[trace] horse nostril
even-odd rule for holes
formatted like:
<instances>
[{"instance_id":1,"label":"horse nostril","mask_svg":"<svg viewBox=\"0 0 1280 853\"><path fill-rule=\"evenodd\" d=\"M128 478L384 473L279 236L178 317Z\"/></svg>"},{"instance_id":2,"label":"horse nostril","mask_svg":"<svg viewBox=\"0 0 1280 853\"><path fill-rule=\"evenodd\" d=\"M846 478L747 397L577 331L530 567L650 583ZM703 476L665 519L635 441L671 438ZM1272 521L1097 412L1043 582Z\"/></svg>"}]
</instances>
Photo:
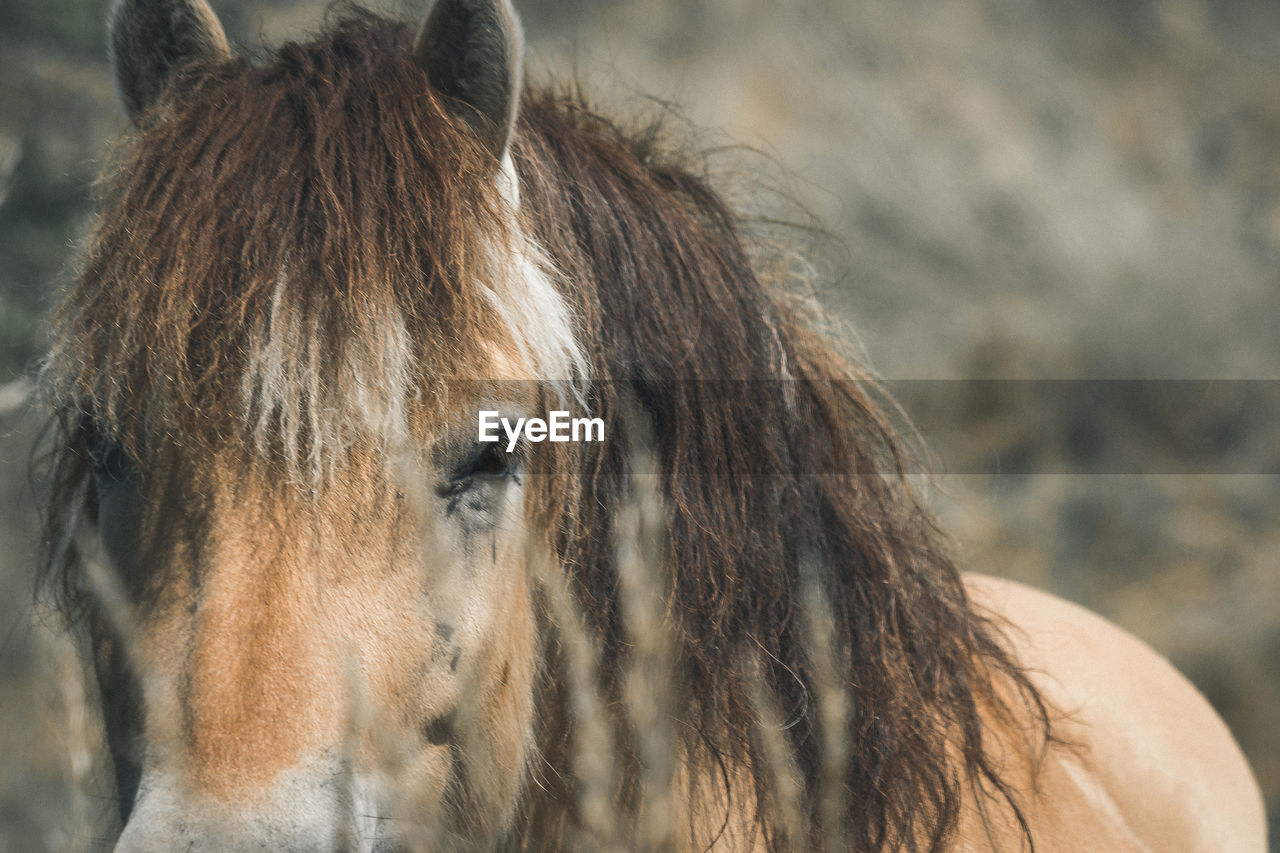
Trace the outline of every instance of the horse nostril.
<instances>
[{"instance_id":1,"label":"horse nostril","mask_svg":"<svg viewBox=\"0 0 1280 853\"><path fill-rule=\"evenodd\" d=\"M438 746L443 745L451 740L453 736L455 713L453 711L430 720L423 728L424 735L429 744Z\"/></svg>"}]
</instances>

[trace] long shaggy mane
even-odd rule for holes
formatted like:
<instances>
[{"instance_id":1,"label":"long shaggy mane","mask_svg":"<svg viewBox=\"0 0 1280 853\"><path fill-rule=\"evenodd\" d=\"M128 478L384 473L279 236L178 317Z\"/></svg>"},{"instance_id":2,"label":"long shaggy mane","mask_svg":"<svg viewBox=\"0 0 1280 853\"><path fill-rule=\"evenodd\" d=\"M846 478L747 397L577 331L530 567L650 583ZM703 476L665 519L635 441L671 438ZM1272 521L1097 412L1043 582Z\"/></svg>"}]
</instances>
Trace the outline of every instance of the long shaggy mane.
<instances>
[{"instance_id":1,"label":"long shaggy mane","mask_svg":"<svg viewBox=\"0 0 1280 853\"><path fill-rule=\"evenodd\" d=\"M750 767L747 779L724 775L729 800L754 797L759 830L771 848L821 846L838 828L822 826L822 785L839 785L841 833L854 850L941 850L952 835L966 791L1002 796L1021 822L1017 801L990 758L987 724L1025 726L1031 744L1047 736L1047 712L1034 689L1000 645L996 627L971 609L958 571L907 483L902 446L873 398L874 387L807 326L776 283L757 278L738 219L709 185L662 146L660 127L628 130L592 111L580 97L537 93L526 99L516 153L532 231L555 260L586 318L590 353L598 375L593 406L607 414L638 399L652 426L666 507L667 610L676 637L681 721L688 725L687 754L696 767ZM621 501L628 501L623 455L598 452L586 464L580 509L566 527L565 556L608 661L627 661L627 641L619 619L612 525ZM799 772L808 837L787 839L781 834L770 760L755 732L761 710L751 694L757 676L788 723L782 733ZM850 709L841 738L851 758L839 779L821 778L820 698L832 690L848 692ZM832 661L815 660L811 619L833 619Z\"/></svg>"},{"instance_id":2,"label":"long shaggy mane","mask_svg":"<svg viewBox=\"0 0 1280 853\"><path fill-rule=\"evenodd\" d=\"M992 757L1003 726L1030 744L1047 742L1047 710L988 620L971 608L958 569L908 484L901 445L876 402L874 386L806 323L779 282L761 279L742 222L704 178L649 126L631 130L598 114L578 95L531 91L524 100L512 154L520 182L519 228L546 254L536 261L572 309L576 346L516 342L516 350L543 352L533 366L590 373L585 403L610 424L608 442L582 446L542 515L603 667L600 686L611 709L624 708L624 677L633 649L620 603L618 518L629 499L633 445L651 444L663 508L662 605L672 646L672 712L690 790L716 789L708 807L743 809L770 849L813 848L841 840L858 851L937 851L952 840L966 796L996 797L1021 819L1017 798ZM83 594L72 548L62 548L81 513L93 514L86 430L107 430L134 455L159 436L185 452L232 440L278 459L282 471L312 467L377 433L377 423L359 422L375 399L429 407L448 380L485 375L487 354L475 341L511 340L521 333L500 312L504 293L477 287L505 276L494 259L522 250L484 152L434 95L410 59L411 29L363 13L338 22L313 44L287 44L266 62L190 66L120 151L100 190L101 216L57 324L48 375L59 437L48 517L51 580L63 582L71 607ZM564 649L547 639L537 784L529 784L511 843L531 849L559 849L581 831L573 764L574 736ZM641 762L624 747L618 802L639 809ZM770 738L784 744L800 819L789 818ZM824 761L827 743L840 743L848 760L834 770ZM638 736L619 715L616 737L625 745Z\"/></svg>"}]
</instances>

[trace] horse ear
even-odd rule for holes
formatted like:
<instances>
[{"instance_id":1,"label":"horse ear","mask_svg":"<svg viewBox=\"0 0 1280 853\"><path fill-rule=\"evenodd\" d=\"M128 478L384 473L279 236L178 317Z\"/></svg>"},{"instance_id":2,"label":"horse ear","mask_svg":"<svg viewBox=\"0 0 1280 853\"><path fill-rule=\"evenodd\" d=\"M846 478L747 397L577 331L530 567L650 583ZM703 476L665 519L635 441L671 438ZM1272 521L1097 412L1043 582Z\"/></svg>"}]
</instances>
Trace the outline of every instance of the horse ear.
<instances>
[{"instance_id":1,"label":"horse ear","mask_svg":"<svg viewBox=\"0 0 1280 853\"><path fill-rule=\"evenodd\" d=\"M448 98L456 113L467 122L500 160L504 155L514 129L521 88L524 44L521 27L510 0L436 0L414 44L414 57L433 87Z\"/></svg>"},{"instance_id":2,"label":"horse ear","mask_svg":"<svg viewBox=\"0 0 1280 853\"><path fill-rule=\"evenodd\" d=\"M120 99L132 121L159 99L175 69L188 62L199 59L217 60L231 57L231 52L224 31L216 15L205 0L115 0L109 18L110 57Z\"/></svg>"}]
</instances>

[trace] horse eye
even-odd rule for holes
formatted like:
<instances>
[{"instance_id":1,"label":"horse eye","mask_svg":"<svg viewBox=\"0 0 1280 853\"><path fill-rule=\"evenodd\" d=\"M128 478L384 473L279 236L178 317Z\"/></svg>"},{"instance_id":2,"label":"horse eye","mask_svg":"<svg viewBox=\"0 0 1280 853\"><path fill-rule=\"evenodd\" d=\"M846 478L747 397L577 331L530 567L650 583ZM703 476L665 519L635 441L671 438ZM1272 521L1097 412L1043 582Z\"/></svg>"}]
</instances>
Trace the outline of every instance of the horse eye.
<instances>
[{"instance_id":1,"label":"horse eye","mask_svg":"<svg viewBox=\"0 0 1280 853\"><path fill-rule=\"evenodd\" d=\"M499 476L506 475L510 469L510 454L500 448L499 444L493 443L486 446L472 464L470 472L472 476L478 475Z\"/></svg>"},{"instance_id":2,"label":"horse eye","mask_svg":"<svg viewBox=\"0 0 1280 853\"><path fill-rule=\"evenodd\" d=\"M454 468L447 483L441 485L437 491L443 496L455 495L465 490L477 477L498 478L514 477L516 462L516 455L505 451L499 442L485 442L474 445L468 457Z\"/></svg>"}]
</instances>

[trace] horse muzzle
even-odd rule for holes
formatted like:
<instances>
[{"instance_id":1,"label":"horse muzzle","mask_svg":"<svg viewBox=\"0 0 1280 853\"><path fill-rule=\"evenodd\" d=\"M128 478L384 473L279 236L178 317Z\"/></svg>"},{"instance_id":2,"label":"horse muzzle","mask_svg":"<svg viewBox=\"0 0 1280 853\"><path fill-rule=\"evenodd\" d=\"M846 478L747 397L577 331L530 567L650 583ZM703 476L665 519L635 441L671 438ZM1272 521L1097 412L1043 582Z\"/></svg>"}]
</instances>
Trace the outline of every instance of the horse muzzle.
<instances>
[{"instance_id":1,"label":"horse muzzle","mask_svg":"<svg viewBox=\"0 0 1280 853\"><path fill-rule=\"evenodd\" d=\"M270 791L259 791L244 799L214 800L182 784L166 784L167 780L143 780L137 800L115 848L118 853L156 853L178 851L290 851L294 853L326 853L330 851L358 851L364 853L392 850L396 845L385 829L390 822L381 817L366 782L335 767L331 770L283 773Z\"/></svg>"}]
</instances>

